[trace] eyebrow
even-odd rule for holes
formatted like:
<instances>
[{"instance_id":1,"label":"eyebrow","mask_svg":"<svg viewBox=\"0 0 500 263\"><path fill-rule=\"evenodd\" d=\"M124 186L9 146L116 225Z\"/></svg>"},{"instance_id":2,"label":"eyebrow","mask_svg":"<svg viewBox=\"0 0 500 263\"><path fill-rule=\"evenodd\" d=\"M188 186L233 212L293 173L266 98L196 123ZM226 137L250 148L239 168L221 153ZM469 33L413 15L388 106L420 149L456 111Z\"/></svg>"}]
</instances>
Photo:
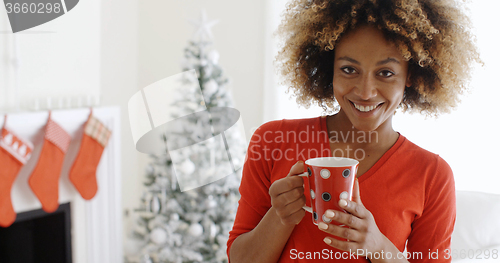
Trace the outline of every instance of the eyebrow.
<instances>
[{"instance_id":1,"label":"eyebrow","mask_svg":"<svg viewBox=\"0 0 500 263\"><path fill-rule=\"evenodd\" d=\"M392 62L394 62L400 64L400 62L396 59L391 57L387 57L389 58L382 60L376 63L378 64L375 65L379 65L386 64ZM350 57L344 56L337 59L338 60L345 60L355 64L360 64L360 62Z\"/></svg>"}]
</instances>

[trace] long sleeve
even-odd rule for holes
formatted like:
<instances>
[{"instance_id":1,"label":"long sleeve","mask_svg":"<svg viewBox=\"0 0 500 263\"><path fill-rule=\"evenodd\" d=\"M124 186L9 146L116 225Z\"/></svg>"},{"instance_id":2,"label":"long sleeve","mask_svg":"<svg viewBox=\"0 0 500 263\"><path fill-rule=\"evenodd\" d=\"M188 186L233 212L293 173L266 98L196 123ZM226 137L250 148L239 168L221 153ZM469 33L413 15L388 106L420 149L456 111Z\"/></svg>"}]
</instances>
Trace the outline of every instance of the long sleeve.
<instances>
[{"instance_id":1,"label":"long sleeve","mask_svg":"<svg viewBox=\"0 0 500 263\"><path fill-rule=\"evenodd\" d=\"M247 154L242 173L242 181L239 189L241 196L238 206L236 217L233 228L230 232L229 239L227 245L227 249L228 255L231 246L235 239L240 235L248 232L255 228L262 218L271 207L271 203L269 193L269 188L271 184L270 176L272 167L272 158L266 158L263 151L264 147L269 147L265 142L264 137L266 132L272 130L277 122L271 122L263 125L257 129L253 135L248 148Z\"/></svg>"},{"instance_id":2,"label":"long sleeve","mask_svg":"<svg viewBox=\"0 0 500 263\"><path fill-rule=\"evenodd\" d=\"M425 192L425 204L422 214L416 217L411 225L412 229L410 236L408 238L407 250L411 256L408 260L412 262L451 262L451 252L450 248L451 242L451 237L454 227L456 212L455 186L452 171L448 164L437 155L437 162L435 172L425 175L430 177L429 184Z\"/></svg>"}]
</instances>

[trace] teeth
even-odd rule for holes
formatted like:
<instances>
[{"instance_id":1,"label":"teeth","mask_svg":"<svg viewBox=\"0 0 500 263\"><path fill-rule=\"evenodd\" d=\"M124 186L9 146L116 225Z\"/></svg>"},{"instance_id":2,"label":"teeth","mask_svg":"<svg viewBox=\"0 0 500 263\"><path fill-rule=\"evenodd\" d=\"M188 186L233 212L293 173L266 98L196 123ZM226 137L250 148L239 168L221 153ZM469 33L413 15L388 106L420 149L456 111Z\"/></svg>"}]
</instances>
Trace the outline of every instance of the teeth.
<instances>
[{"instance_id":1,"label":"teeth","mask_svg":"<svg viewBox=\"0 0 500 263\"><path fill-rule=\"evenodd\" d=\"M370 106L366 106L358 105L354 103L353 103L356 109L357 109L362 112L367 112L371 111L377 107L379 105Z\"/></svg>"}]
</instances>

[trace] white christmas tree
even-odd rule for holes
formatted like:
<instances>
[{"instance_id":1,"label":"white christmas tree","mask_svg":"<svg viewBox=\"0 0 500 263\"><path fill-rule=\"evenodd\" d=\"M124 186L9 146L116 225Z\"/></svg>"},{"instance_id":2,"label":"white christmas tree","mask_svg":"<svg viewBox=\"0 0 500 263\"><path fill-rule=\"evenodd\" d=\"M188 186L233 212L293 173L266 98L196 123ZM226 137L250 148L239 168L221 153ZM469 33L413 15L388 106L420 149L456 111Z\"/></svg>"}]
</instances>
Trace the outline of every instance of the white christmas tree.
<instances>
[{"instance_id":1,"label":"white christmas tree","mask_svg":"<svg viewBox=\"0 0 500 263\"><path fill-rule=\"evenodd\" d=\"M171 113L173 118L184 117L184 121L171 134L158 139L160 143L174 142L183 145L194 145L181 153L185 155L181 163L174 164L175 159L169 154L158 156L151 156L151 161L146 170L145 191L141 199L141 206L134 214L137 218L129 240L133 241L134 252L125 258L126 262L158 263L211 262L227 262L226 247L229 232L233 224L239 198L238 188L240 183L241 169L235 171L234 167L241 167L246 147L244 135L234 132L224 132L226 146L231 145L230 154L233 170L222 169L220 163L224 157L212 149L208 142L199 140L205 135L202 131L208 124L217 127L228 127L233 118L225 118L213 113L209 118L200 119L198 115L189 114L194 112L233 106L227 86L228 81L218 63L219 54L212 46L210 27L216 23L207 21L204 11L201 20L194 24L198 27L195 36L184 52L185 56L182 65L183 71L196 69L197 79L184 81L197 81L202 92L191 92L187 90L178 90L174 104L176 112ZM178 185L178 180L175 171L197 176L197 173L230 175L224 178L195 189L182 192Z\"/></svg>"}]
</instances>

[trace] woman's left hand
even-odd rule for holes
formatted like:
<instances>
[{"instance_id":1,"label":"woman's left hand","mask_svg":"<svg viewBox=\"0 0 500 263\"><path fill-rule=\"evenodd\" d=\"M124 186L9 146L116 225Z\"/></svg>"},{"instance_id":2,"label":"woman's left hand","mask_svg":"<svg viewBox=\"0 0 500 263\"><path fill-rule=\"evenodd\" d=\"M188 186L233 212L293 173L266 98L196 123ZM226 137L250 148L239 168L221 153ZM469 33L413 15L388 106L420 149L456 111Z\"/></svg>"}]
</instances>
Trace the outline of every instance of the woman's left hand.
<instances>
[{"instance_id":1,"label":"woman's left hand","mask_svg":"<svg viewBox=\"0 0 500 263\"><path fill-rule=\"evenodd\" d=\"M333 237L325 237L324 242L329 245L335 248L362 256L367 252L375 253L377 252L381 253L387 246L387 242L391 242L379 231L373 216L370 211L365 208L360 198L358 181L356 178L354 186L352 201L341 199L338 205L350 213L338 211L327 210L325 216L339 223L351 227L349 228L321 222L318 226L320 230L335 236L346 239L347 241L339 240Z\"/></svg>"}]
</instances>

